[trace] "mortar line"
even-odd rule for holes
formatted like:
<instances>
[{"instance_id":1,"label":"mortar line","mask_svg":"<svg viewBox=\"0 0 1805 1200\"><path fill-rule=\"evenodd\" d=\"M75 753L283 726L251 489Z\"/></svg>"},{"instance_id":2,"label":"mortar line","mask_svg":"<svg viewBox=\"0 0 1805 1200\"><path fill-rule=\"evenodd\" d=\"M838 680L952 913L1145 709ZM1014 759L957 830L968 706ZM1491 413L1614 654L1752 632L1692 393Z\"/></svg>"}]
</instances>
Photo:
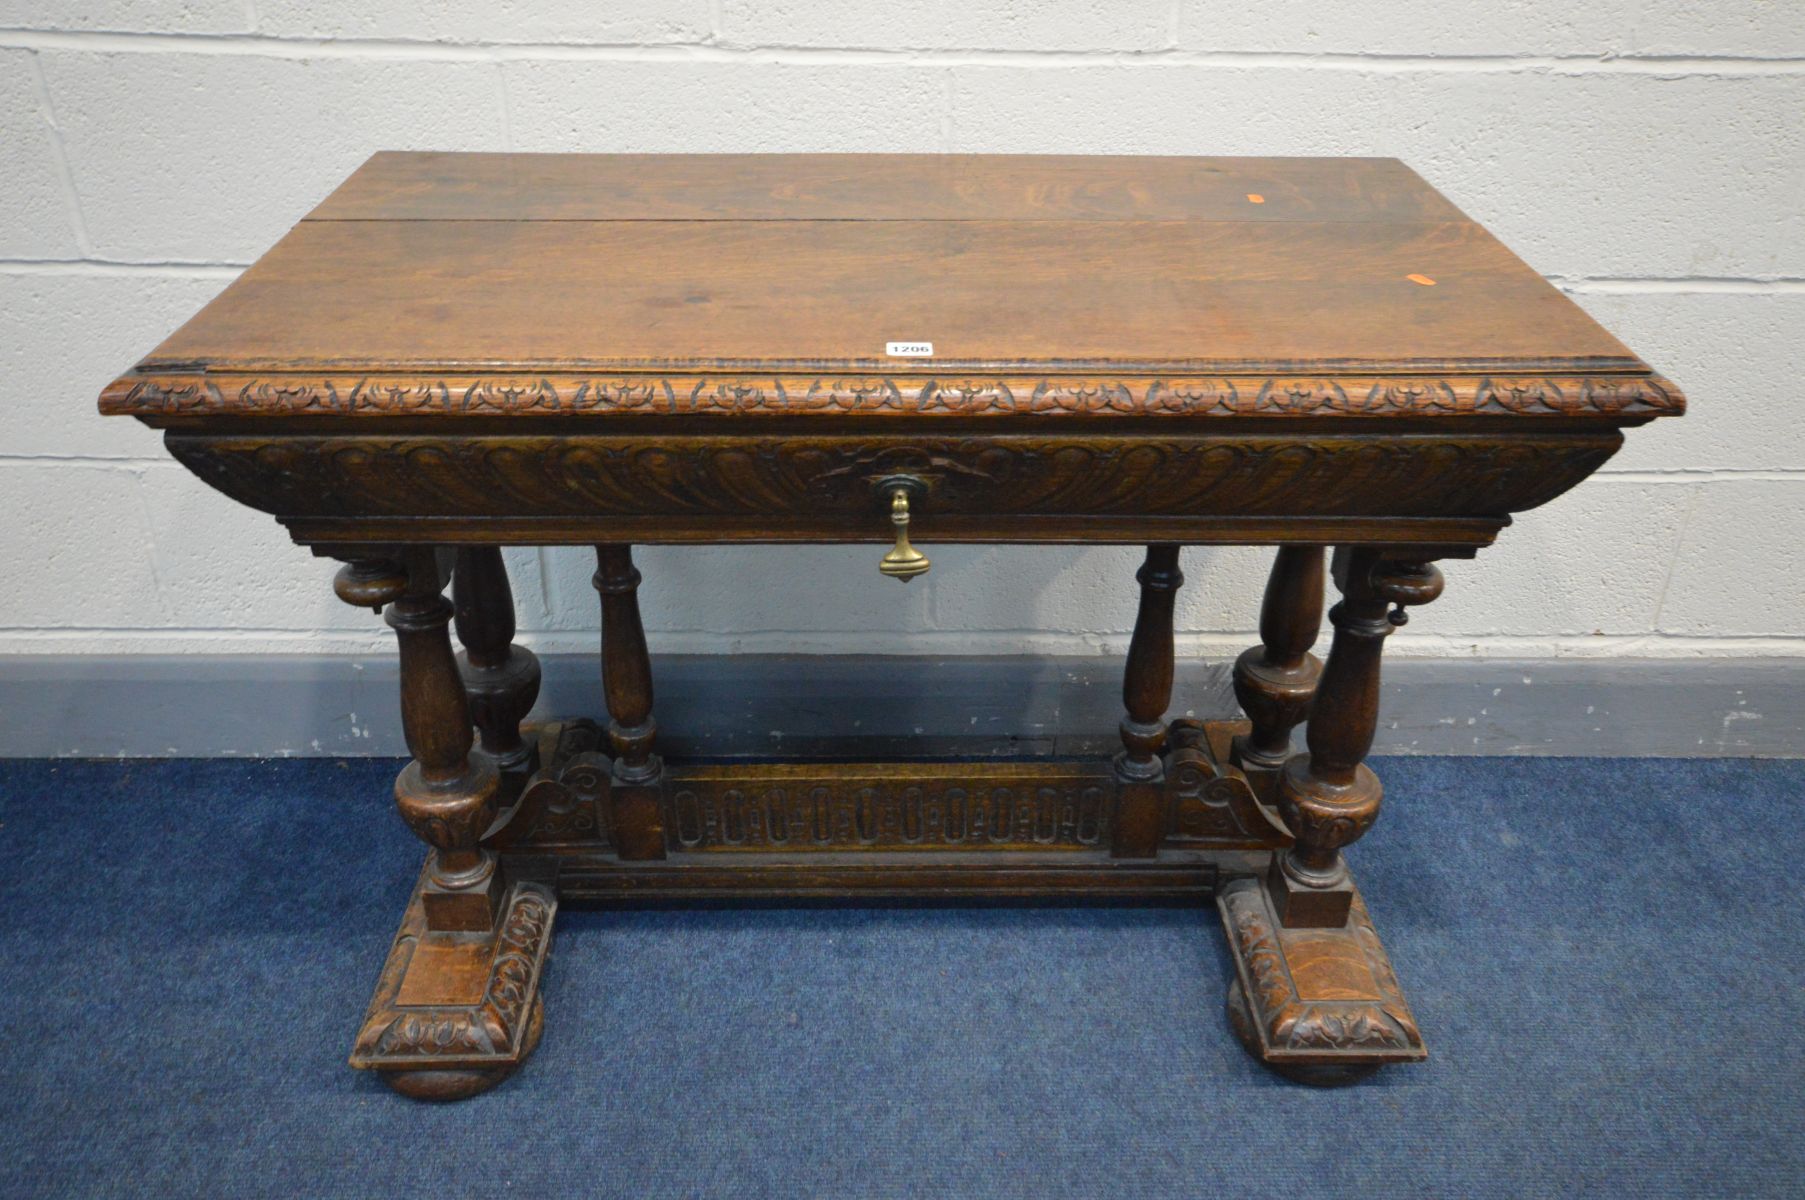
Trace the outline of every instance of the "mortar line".
<instances>
[{"instance_id":1,"label":"mortar line","mask_svg":"<svg viewBox=\"0 0 1805 1200\"><path fill-rule=\"evenodd\" d=\"M168 261L156 262L125 262L102 259L0 259L0 273L47 276L116 276L152 273L184 274L193 277L232 278L244 270L249 264L232 263Z\"/></svg>"},{"instance_id":2,"label":"mortar line","mask_svg":"<svg viewBox=\"0 0 1805 1200\"><path fill-rule=\"evenodd\" d=\"M1797 481L1805 478L1805 468L1680 468L1613 470L1606 466L1589 479L1628 484L1701 484L1720 481L1724 482Z\"/></svg>"},{"instance_id":3,"label":"mortar line","mask_svg":"<svg viewBox=\"0 0 1805 1200\"><path fill-rule=\"evenodd\" d=\"M1686 293L1692 294L1737 293L1798 294L1805 291L1805 279L1796 277L1750 276L1682 276L1660 277L1562 275L1545 275L1549 282L1565 291L1593 294L1631 294Z\"/></svg>"},{"instance_id":4,"label":"mortar line","mask_svg":"<svg viewBox=\"0 0 1805 1200\"><path fill-rule=\"evenodd\" d=\"M1400 54L1387 52L1250 50L1116 50L836 47L772 43L730 45L721 40L653 45L625 42L457 42L411 38L300 37L253 34L173 33L121 31L65 31L0 28L0 45L34 49L258 55L303 58L417 58L453 61L492 61L496 59L790 62L853 65L1011 67L1130 66L1314 67L1384 72L1529 72L1621 74L1805 75L1805 56L1721 54L1679 55L1625 55L1604 49L1591 54Z\"/></svg>"},{"instance_id":5,"label":"mortar line","mask_svg":"<svg viewBox=\"0 0 1805 1200\"><path fill-rule=\"evenodd\" d=\"M0 453L0 466L30 466L51 464L115 468L133 471L164 468L173 465L180 466L171 459L140 456L113 457L101 455L67 454L50 453L33 455L29 454Z\"/></svg>"},{"instance_id":6,"label":"mortar line","mask_svg":"<svg viewBox=\"0 0 1805 1200\"><path fill-rule=\"evenodd\" d=\"M1805 480L1805 468L1660 468L1615 471L1606 466L1590 479L1617 484L1696 484L1715 482L1791 482ZM176 469L180 465L170 458L150 456L121 456L62 452L22 453L0 451L0 466L57 463L161 469Z\"/></svg>"}]
</instances>

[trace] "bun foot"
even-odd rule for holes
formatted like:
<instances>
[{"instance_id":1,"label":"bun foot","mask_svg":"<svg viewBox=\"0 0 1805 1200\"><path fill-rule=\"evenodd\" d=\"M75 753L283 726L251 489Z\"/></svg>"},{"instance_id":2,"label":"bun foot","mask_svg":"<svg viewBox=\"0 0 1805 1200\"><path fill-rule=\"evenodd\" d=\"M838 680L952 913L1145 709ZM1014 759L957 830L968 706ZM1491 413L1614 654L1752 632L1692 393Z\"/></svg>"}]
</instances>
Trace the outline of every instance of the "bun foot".
<instances>
[{"instance_id":1,"label":"bun foot","mask_svg":"<svg viewBox=\"0 0 1805 1200\"><path fill-rule=\"evenodd\" d=\"M535 997L524 1033L519 1062L499 1067L468 1069L379 1069L375 1072L385 1084L398 1093L414 1100L443 1102L466 1099L493 1088L511 1076L536 1049L543 1032L544 1010L542 997Z\"/></svg>"}]
</instances>

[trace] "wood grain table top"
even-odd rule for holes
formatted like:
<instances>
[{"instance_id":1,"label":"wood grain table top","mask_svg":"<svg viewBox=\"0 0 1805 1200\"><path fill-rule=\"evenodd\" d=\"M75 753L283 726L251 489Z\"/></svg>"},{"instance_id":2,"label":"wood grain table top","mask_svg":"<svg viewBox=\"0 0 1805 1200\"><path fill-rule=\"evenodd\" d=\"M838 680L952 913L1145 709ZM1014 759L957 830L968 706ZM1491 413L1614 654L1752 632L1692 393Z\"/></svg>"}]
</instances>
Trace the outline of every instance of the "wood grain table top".
<instances>
[{"instance_id":1,"label":"wood grain table top","mask_svg":"<svg viewBox=\"0 0 1805 1200\"><path fill-rule=\"evenodd\" d=\"M215 300L105 392L102 410L173 421L213 415L687 412L1172 415L1534 415L1644 417L1681 410L1684 398L1607 331L1403 164L1391 159L797 155L574 155L383 153L374 156ZM931 354L899 354L894 343L927 344Z\"/></svg>"}]
</instances>

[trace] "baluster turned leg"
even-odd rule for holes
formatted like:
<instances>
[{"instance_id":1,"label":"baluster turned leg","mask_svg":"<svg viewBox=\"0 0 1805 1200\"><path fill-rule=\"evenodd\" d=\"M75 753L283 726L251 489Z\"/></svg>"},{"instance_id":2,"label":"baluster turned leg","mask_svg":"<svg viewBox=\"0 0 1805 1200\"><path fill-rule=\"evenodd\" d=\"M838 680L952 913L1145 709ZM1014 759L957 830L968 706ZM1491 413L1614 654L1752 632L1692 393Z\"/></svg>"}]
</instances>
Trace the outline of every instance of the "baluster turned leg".
<instances>
[{"instance_id":1,"label":"baluster turned leg","mask_svg":"<svg viewBox=\"0 0 1805 1200\"><path fill-rule=\"evenodd\" d=\"M1329 657L1312 700L1306 738L1307 752L1288 759L1281 773L1276 797L1279 813L1296 837L1295 846L1276 857L1268 881L1275 911L1286 928L1340 927L1347 923L1353 890L1340 850L1363 835L1377 817L1383 793L1378 779L1363 761L1370 749L1377 723L1381 652L1385 637L1405 619L1404 606L1431 602L1442 592L1442 574L1428 562L1388 562L1374 548L1341 548L1336 551L1332 573L1343 598L1329 613L1334 632Z\"/></svg>"},{"instance_id":2,"label":"baluster turned leg","mask_svg":"<svg viewBox=\"0 0 1805 1200\"><path fill-rule=\"evenodd\" d=\"M612 835L619 857L630 860L664 859L665 851L661 779L663 762L652 750L656 729L652 715L653 693L649 655L636 595L642 574L633 566L630 545L597 545L598 568L592 580L600 598L603 688L609 714L608 737L614 757L612 796Z\"/></svg>"},{"instance_id":3,"label":"baluster turned leg","mask_svg":"<svg viewBox=\"0 0 1805 1200\"><path fill-rule=\"evenodd\" d=\"M1316 640L1322 617L1324 586L1323 549L1319 546L1288 546L1278 549L1266 586L1259 624L1261 644L1246 651L1236 660L1233 675L1235 696L1252 724L1251 732L1234 738L1230 760L1245 771L1262 796L1269 798L1268 784L1290 755L1292 729L1305 719L1323 666L1309 651Z\"/></svg>"},{"instance_id":4,"label":"baluster turned leg","mask_svg":"<svg viewBox=\"0 0 1805 1200\"><path fill-rule=\"evenodd\" d=\"M398 776L394 791L401 814L418 836L436 849L423 895L429 930L484 930L492 928L501 892L493 854L479 844L496 815L499 774L492 758L471 752L474 740L469 706L447 630L454 612L445 595L435 553L430 548L407 551L405 592L390 605L386 620L396 632L400 651L402 716L406 741L415 759Z\"/></svg>"},{"instance_id":5,"label":"baluster turned leg","mask_svg":"<svg viewBox=\"0 0 1805 1200\"><path fill-rule=\"evenodd\" d=\"M512 596L500 549L491 545L460 548L453 578L455 628L465 651L457 656L470 709L481 736L482 749L494 758L502 771L530 773L536 769L536 748L521 736L520 725L538 696L542 670L534 653L513 643L516 621Z\"/></svg>"},{"instance_id":6,"label":"baluster turned leg","mask_svg":"<svg viewBox=\"0 0 1805 1200\"><path fill-rule=\"evenodd\" d=\"M1145 560L1136 577L1142 591L1125 668L1123 698L1127 714L1119 727L1124 749L1115 759L1119 800L1111 834L1112 857L1154 858L1165 832L1164 777L1163 755L1167 741L1166 711L1170 702L1174 671L1173 618L1176 594L1183 582L1177 544L1157 544L1147 547Z\"/></svg>"},{"instance_id":7,"label":"baluster turned leg","mask_svg":"<svg viewBox=\"0 0 1805 1200\"><path fill-rule=\"evenodd\" d=\"M1286 759L1275 788L1278 811L1296 838L1292 847L1275 855L1265 879L1241 876L1224 882L1217 900L1237 972L1226 1002L1231 1025L1248 1052L1268 1067L1299 1082L1330 1087L1350 1083L1387 1064L1416 1062L1426 1056L1422 1037L1340 851L1373 824L1383 796L1378 779L1364 764L1376 727L1382 641L1404 618L1403 606L1430 602L1442 589L1441 573L1424 561L1388 561L1382 551L1365 547L1337 549L1331 570L1342 597L1329 614L1335 634L1309 709L1307 751ZM1275 590L1278 583L1286 568L1274 567Z\"/></svg>"},{"instance_id":8,"label":"baluster turned leg","mask_svg":"<svg viewBox=\"0 0 1805 1200\"><path fill-rule=\"evenodd\" d=\"M500 773L487 753L474 752L470 708L448 633L454 607L445 599L438 555L432 548L412 548L396 559L354 560L339 572L335 585L339 597L354 605L388 609L387 621L397 632L400 653L402 717L413 761L399 774L394 791L402 817L434 849L409 905L350 1058L354 1066L375 1070L390 1087L412 1098L442 1100L466 1098L501 1082L533 1052L543 1027L543 1003L537 991L556 913L556 894L540 882L516 882L504 895L496 856L481 843L496 818Z\"/></svg>"}]
</instances>

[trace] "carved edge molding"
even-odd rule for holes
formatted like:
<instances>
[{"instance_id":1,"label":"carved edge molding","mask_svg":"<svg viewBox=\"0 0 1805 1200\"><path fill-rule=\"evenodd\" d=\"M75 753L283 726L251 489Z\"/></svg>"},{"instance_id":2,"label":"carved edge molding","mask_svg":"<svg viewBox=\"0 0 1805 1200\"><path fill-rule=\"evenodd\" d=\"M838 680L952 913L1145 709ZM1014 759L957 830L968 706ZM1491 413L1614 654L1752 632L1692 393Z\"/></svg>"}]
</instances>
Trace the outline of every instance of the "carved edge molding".
<instances>
[{"instance_id":1,"label":"carved edge molding","mask_svg":"<svg viewBox=\"0 0 1805 1200\"><path fill-rule=\"evenodd\" d=\"M1099 379L1047 378L946 379L808 376L709 377L487 376L464 377L152 374L123 376L105 389L98 404L103 414L160 417L223 415L280 416L532 415L553 416L592 413L759 415L799 414L974 416L1088 414L1203 416L1454 416L1478 414L1585 416L1677 415L1685 410L1685 398L1673 383L1654 375L1508 377L1501 375L1360 377L1246 376Z\"/></svg>"},{"instance_id":2,"label":"carved edge molding","mask_svg":"<svg viewBox=\"0 0 1805 1200\"><path fill-rule=\"evenodd\" d=\"M395 1001L418 944L426 934L418 885L384 968L372 1003L355 1044L350 1064L360 1068L478 1068L517 1064L549 945L557 906L554 892L540 884L518 883L512 887L494 942L488 977L482 998L475 1005L431 1007L397 1005Z\"/></svg>"},{"instance_id":3,"label":"carved edge molding","mask_svg":"<svg viewBox=\"0 0 1805 1200\"><path fill-rule=\"evenodd\" d=\"M1361 898L1356 891L1347 927L1340 931L1310 930L1315 937L1336 936L1352 943L1344 948L1363 957L1382 996L1375 1000L1305 1000L1299 994L1278 925L1259 879L1243 878L1228 883L1218 896L1218 906L1264 1058L1296 1062L1382 1062L1415 1061L1426 1057L1421 1036Z\"/></svg>"}]
</instances>

